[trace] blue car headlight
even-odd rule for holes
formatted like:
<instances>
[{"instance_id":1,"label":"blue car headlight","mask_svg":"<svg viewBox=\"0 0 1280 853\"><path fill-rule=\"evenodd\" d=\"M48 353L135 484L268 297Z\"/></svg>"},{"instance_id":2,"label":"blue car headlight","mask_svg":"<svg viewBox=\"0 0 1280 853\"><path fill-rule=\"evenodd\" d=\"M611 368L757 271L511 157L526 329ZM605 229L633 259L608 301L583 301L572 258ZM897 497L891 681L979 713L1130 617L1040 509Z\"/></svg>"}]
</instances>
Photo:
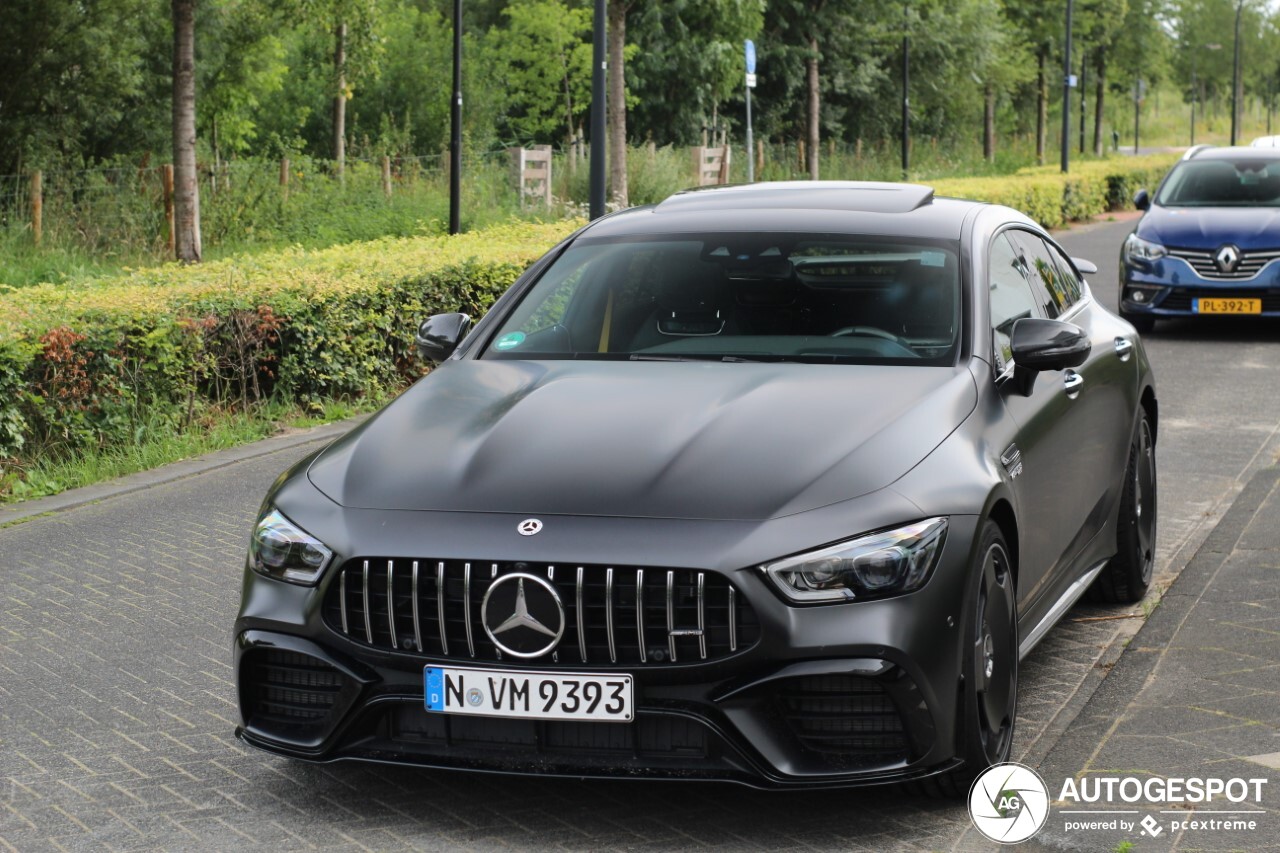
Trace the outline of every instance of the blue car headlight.
<instances>
[{"instance_id":1,"label":"blue car headlight","mask_svg":"<svg viewBox=\"0 0 1280 853\"><path fill-rule=\"evenodd\" d=\"M866 535L818 550L801 554L767 564L761 567L785 597L796 603L840 602L885 597L909 592L922 588L938 561L949 525L945 517L937 517L891 530Z\"/></svg>"},{"instance_id":2,"label":"blue car headlight","mask_svg":"<svg viewBox=\"0 0 1280 853\"><path fill-rule=\"evenodd\" d=\"M332 560L333 552L321 542L292 523L277 510L273 509L262 517L256 526L251 537L249 556L250 566L257 572L276 579L302 585L314 585Z\"/></svg>"},{"instance_id":3,"label":"blue car headlight","mask_svg":"<svg viewBox=\"0 0 1280 853\"><path fill-rule=\"evenodd\" d=\"M1140 238L1136 232L1130 234L1123 244L1122 254L1126 262L1140 261L1149 263L1165 256L1168 252L1163 245Z\"/></svg>"}]
</instances>

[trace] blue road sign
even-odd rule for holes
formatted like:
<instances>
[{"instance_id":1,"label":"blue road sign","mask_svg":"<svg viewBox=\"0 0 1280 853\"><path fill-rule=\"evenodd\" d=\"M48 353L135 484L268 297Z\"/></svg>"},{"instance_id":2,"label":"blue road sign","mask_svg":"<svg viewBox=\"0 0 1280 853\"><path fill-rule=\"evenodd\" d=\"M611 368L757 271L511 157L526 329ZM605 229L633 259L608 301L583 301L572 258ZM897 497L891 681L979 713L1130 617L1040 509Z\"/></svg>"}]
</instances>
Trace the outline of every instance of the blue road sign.
<instances>
[{"instance_id":1,"label":"blue road sign","mask_svg":"<svg viewBox=\"0 0 1280 853\"><path fill-rule=\"evenodd\" d=\"M746 70L748 74L754 74L756 71L756 52L753 40L745 40L745 50Z\"/></svg>"}]
</instances>

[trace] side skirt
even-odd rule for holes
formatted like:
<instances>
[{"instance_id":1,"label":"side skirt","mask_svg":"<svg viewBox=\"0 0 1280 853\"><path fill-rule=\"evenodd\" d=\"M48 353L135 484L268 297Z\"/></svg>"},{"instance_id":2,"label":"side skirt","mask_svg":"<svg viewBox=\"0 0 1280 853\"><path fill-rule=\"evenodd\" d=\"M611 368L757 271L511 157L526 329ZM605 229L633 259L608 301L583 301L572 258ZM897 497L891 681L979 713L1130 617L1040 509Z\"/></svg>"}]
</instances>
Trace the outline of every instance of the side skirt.
<instances>
[{"instance_id":1,"label":"side skirt","mask_svg":"<svg viewBox=\"0 0 1280 853\"><path fill-rule=\"evenodd\" d=\"M1108 562L1110 558L1099 561L1082 576L1069 586L1037 625L1028 633L1019 646L1019 660L1025 659L1051 629L1085 592Z\"/></svg>"}]
</instances>

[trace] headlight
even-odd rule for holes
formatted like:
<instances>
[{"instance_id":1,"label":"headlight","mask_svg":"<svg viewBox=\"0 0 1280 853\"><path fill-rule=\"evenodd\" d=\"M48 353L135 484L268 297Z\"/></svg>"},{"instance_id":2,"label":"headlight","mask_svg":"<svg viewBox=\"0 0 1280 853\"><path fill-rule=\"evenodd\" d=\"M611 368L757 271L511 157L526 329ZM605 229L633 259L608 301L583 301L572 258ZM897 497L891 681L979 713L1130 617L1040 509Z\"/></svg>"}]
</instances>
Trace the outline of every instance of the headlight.
<instances>
[{"instance_id":1,"label":"headlight","mask_svg":"<svg viewBox=\"0 0 1280 853\"><path fill-rule=\"evenodd\" d=\"M763 566L766 573L788 599L801 603L836 602L885 597L913 591L923 586L936 564L944 542L948 524L945 517L930 519L889 531L871 534L819 550L783 559Z\"/></svg>"},{"instance_id":2,"label":"headlight","mask_svg":"<svg viewBox=\"0 0 1280 853\"><path fill-rule=\"evenodd\" d=\"M1164 246L1141 238L1134 232L1129 235L1123 246L1123 252L1126 262L1135 260L1149 262L1165 256L1167 252Z\"/></svg>"},{"instance_id":3,"label":"headlight","mask_svg":"<svg viewBox=\"0 0 1280 853\"><path fill-rule=\"evenodd\" d=\"M251 536L249 563L255 571L280 580L303 585L314 585L333 557L332 551L318 540L293 524L277 510L272 510L259 521Z\"/></svg>"}]
</instances>

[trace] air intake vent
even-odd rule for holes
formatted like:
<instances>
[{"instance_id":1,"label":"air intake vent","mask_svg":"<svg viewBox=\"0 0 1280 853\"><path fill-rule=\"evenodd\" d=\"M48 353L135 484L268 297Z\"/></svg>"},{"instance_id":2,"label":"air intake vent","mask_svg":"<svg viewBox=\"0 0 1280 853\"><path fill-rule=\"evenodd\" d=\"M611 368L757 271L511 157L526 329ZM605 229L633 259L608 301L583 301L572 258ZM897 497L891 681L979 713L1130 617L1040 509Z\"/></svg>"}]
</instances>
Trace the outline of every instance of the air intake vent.
<instances>
[{"instance_id":1,"label":"air intake vent","mask_svg":"<svg viewBox=\"0 0 1280 853\"><path fill-rule=\"evenodd\" d=\"M1209 251L1171 248L1168 251L1170 257L1178 258L1187 262L1201 278L1218 281L1246 281L1256 278L1263 268L1275 260L1280 259L1280 250L1239 251L1238 261L1230 271L1222 270L1215 259L1216 251Z\"/></svg>"},{"instance_id":2,"label":"air intake vent","mask_svg":"<svg viewBox=\"0 0 1280 853\"><path fill-rule=\"evenodd\" d=\"M803 747L835 764L846 766L897 761L907 758L908 746L901 716L888 694L878 682L868 678L832 675L803 677L784 680L778 686L776 696L779 710L799 742Z\"/></svg>"},{"instance_id":3,"label":"air intake vent","mask_svg":"<svg viewBox=\"0 0 1280 853\"><path fill-rule=\"evenodd\" d=\"M343 675L322 661L305 654L270 648L259 648L247 652L241 682L243 686L246 723L252 728L287 739L306 740L325 728L346 681Z\"/></svg>"}]
</instances>

